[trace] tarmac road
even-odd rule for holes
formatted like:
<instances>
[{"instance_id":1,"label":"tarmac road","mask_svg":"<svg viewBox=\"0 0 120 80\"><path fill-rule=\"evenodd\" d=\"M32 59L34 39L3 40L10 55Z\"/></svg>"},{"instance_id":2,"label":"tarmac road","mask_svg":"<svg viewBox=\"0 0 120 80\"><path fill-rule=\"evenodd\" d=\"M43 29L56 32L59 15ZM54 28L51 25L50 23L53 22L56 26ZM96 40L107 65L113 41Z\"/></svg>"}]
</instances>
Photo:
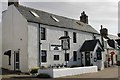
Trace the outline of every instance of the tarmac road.
<instances>
[{"instance_id":1,"label":"tarmac road","mask_svg":"<svg viewBox=\"0 0 120 80\"><path fill-rule=\"evenodd\" d=\"M120 73L120 66L118 69L118 66L114 66L114 67L105 68L105 69L94 73L80 74L81 75L68 76L59 78L55 78L55 79L56 80L56 79L59 80L68 80L66 79L71 80L77 80L75 79L80 80L118 80L118 77L119 75L120 76L119 74L118 76L118 72L119 71ZM3 76L2 80L54 80L54 79L51 78L49 79L33 78L28 75L19 75L13 74L11 75L3 75Z\"/></svg>"}]
</instances>

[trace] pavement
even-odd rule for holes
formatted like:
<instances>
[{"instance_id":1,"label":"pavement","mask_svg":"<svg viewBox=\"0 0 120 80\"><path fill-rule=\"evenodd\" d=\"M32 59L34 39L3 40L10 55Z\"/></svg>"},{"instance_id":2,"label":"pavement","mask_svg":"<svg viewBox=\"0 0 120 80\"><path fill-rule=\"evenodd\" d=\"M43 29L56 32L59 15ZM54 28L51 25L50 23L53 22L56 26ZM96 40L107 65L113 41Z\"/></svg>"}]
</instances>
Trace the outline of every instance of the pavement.
<instances>
[{"instance_id":1,"label":"pavement","mask_svg":"<svg viewBox=\"0 0 120 80\"><path fill-rule=\"evenodd\" d=\"M77 80L75 79L82 80L118 80L118 77L119 75L120 76L119 74L118 76L118 73L119 71L120 73L120 66L118 69L118 66L112 66L114 67L109 67L97 72L93 73L80 74L80 75L69 76L57 78L54 79L61 80L67 80L65 79L72 80ZM48 79L35 78L30 75L22 74L6 74L2 75L2 80L48 80ZM53 80L52 78L49 78L49 80Z\"/></svg>"}]
</instances>

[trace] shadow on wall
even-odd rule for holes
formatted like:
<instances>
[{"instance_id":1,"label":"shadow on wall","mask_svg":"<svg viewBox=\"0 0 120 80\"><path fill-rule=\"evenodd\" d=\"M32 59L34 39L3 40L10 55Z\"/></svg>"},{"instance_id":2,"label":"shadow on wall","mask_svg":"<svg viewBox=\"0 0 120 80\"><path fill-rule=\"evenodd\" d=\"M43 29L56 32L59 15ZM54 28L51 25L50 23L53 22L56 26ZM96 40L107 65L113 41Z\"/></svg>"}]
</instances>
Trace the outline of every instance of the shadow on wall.
<instances>
[{"instance_id":1,"label":"shadow on wall","mask_svg":"<svg viewBox=\"0 0 120 80\"><path fill-rule=\"evenodd\" d=\"M74 66L78 67L82 67L81 61L82 57L81 59L81 53L79 52L80 50L79 48L77 51L77 58L76 56L77 60L78 61L74 61L74 57L72 53L72 56L69 60L67 64L68 67L76 67Z\"/></svg>"}]
</instances>

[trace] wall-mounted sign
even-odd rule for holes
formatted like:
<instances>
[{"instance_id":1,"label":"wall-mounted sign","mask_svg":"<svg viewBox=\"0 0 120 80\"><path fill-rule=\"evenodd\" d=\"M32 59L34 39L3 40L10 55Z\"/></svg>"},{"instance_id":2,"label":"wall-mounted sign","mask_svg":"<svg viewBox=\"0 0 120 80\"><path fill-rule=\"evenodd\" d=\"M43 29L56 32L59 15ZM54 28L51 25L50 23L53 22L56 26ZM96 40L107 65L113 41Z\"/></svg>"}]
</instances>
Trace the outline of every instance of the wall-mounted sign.
<instances>
[{"instance_id":1,"label":"wall-mounted sign","mask_svg":"<svg viewBox=\"0 0 120 80\"><path fill-rule=\"evenodd\" d=\"M55 45L51 44L50 46L50 50L55 51L61 51L62 50L62 46L60 45Z\"/></svg>"}]
</instances>

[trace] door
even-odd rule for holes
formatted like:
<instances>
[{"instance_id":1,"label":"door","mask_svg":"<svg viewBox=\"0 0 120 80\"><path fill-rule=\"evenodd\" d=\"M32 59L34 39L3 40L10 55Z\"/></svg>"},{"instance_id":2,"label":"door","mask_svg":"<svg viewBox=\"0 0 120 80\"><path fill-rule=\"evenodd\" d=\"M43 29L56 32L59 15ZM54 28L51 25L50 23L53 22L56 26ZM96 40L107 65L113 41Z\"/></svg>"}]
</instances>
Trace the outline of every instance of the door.
<instances>
[{"instance_id":1,"label":"door","mask_svg":"<svg viewBox=\"0 0 120 80\"><path fill-rule=\"evenodd\" d=\"M18 71L20 68L20 62L19 51L15 51L14 58L14 70Z\"/></svg>"},{"instance_id":2,"label":"door","mask_svg":"<svg viewBox=\"0 0 120 80\"><path fill-rule=\"evenodd\" d=\"M90 66L90 52L85 52L85 66Z\"/></svg>"}]
</instances>

